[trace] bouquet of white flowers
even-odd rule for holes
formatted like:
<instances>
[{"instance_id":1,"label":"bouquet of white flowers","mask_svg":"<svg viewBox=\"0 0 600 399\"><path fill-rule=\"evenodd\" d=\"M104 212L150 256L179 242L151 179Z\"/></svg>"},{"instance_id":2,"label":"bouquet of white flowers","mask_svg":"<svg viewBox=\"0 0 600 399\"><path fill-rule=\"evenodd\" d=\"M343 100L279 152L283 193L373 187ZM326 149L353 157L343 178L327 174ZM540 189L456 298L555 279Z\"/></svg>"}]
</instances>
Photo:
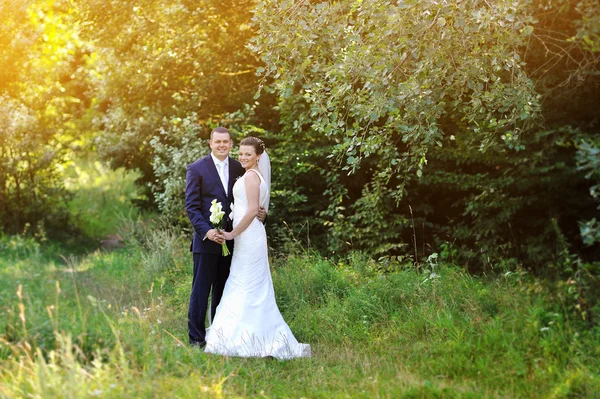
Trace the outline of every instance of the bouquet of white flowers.
<instances>
[{"instance_id":1,"label":"bouquet of white flowers","mask_svg":"<svg viewBox=\"0 0 600 399\"><path fill-rule=\"evenodd\" d=\"M211 211L210 217L210 221L216 229L220 232L222 231L223 225L222 227L223 219L225 213L222 209L222 204L215 199L211 202L210 213ZM226 243L222 243L222 255L227 257L230 253Z\"/></svg>"}]
</instances>

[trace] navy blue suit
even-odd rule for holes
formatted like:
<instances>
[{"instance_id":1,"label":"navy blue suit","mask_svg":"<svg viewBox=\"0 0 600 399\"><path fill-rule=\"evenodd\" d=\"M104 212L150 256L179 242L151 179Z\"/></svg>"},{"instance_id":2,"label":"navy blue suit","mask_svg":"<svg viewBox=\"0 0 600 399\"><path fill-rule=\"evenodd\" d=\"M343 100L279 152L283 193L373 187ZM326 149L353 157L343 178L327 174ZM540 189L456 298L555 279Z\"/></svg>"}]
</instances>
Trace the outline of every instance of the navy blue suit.
<instances>
[{"instance_id":1,"label":"navy blue suit","mask_svg":"<svg viewBox=\"0 0 600 399\"><path fill-rule=\"evenodd\" d=\"M194 269L188 316L188 330L190 342L205 343L205 321L209 294L212 289L211 312L212 318L220 301L229 272L232 256L222 257L222 246L204 237L209 230L214 228L210 222L210 208L213 198L221 203L225 212L224 223L225 230L230 231L232 222L229 218L230 206L233 201L232 189L235 182L245 171L239 162L229 157L228 163L229 169L228 189L226 194L211 154L187 166L186 179L186 209L187 215L194 229L193 238L190 249L193 253L194 263ZM233 241L227 241L228 249L233 252Z\"/></svg>"}]
</instances>

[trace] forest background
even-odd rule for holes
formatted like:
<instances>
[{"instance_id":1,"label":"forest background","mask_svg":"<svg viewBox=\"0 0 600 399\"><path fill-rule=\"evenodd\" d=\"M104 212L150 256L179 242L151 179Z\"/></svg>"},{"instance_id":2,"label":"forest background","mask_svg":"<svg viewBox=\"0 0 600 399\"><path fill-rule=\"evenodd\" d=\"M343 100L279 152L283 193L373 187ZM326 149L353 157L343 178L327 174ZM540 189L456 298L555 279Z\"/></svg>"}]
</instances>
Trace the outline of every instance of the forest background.
<instances>
[{"instance_id":1,"label":"forest background","mask_svg":"<svg viewBox=\"0 0 600 399\"><path fill-rule=\"evenodd\" d=\"M0 4L0 226L6 255L15 250L13 238L23 238L36 248L53 247L53 256L81 256L114 237L118 220L128 219L110 208L111 202L133 202L130 215L147 214L184 243L191 231L184 209L185 165L208 153L208 136L214 126L227 126L237 142L250 134L265 140L273 165L273 185L268 227L272 256L283 257L300 249L336 262L359 258L370 259L383 275L410 268L417 273L431 272L432 259L454 266L472 276L528 275L545 286L563 312L573 319L577 330L598 333L597 321L600 316L600 112L600 7L597 1L534 0L524 1L259 1L239 1L11 0ZM117 176L130 191L113 200L101 189L112 190L115 183L98 177L96 197L78 199L81 178L100 171Z\"/></svg>"}]
</instances>

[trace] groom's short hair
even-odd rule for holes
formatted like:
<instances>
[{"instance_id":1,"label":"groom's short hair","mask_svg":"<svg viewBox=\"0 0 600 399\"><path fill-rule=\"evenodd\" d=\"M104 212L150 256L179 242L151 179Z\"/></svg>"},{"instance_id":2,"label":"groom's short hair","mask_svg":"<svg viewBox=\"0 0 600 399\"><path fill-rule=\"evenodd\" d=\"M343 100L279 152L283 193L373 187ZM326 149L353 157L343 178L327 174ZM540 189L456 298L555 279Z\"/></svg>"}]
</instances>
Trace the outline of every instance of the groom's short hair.
<instances>
[{"instance_id":1,"label":"groom's short hair","mask_svg":"<svg viewBox=\"0 0 600 399\"><path fill-rule=\"evenodd\" d=\"M214 132L215 133L225 133L229 135L229 136L231 140L231 134L228 129L227 129L224 127L217 127L212 130L210 134L210 140L212 140Z\"/></svg>"}]
</instances>

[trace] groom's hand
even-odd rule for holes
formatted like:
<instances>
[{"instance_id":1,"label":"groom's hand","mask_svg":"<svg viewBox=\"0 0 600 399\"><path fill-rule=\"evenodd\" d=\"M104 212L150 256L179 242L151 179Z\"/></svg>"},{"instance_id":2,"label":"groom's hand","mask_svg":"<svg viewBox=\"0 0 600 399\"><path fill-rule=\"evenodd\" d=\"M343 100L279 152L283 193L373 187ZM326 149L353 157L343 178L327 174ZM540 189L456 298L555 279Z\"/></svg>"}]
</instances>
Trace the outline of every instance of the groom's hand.
<instances>
[{"instance_id":1,"label":"groom's hand","mask_svg":"<svg viewBox=\"0 0 600 399\"><path fill-rule=\"evenodd\" d=\"M206 237L210 240L215 242L219 244L223 244L225 242L225 238L222 233L221 233L216 229L212 229L207 232L207 233Z\"/></svg>"},{"instance_id":2,"label":"groom's hand","mask_svg":"<svg viewBox=\"0 0 600 399\"><path fill-rule=\"evenodd\" d=\"M258 218L263 224L266 217L266 213L267 215L265 208L261 206L258 211L257 219Z\"/></svg>"}]
</instances>

